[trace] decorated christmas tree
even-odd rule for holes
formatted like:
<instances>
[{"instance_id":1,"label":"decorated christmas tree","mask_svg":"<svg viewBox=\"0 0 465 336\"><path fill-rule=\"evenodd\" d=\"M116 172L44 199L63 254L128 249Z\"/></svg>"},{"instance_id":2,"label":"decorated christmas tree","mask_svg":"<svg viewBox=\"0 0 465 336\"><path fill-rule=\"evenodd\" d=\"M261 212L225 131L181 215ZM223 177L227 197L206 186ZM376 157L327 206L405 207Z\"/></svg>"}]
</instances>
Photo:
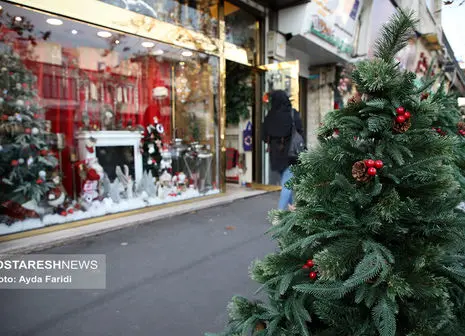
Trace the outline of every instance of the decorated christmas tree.
<instances>
[{"instance_id":1,"label":"decorated christmas tree","mask_svg":"<svg viewBox=\"0 0 465 336\"><path fill-rule=\"evenodd\" d=\"M158 120L155 116L154 120L154 124L147 126L146 131L145 137L143 138L142 147L144 170L151 172L153 177L159 177L161 168L160 164L162 157L161 158L162 142L162 136L164 132L164 128L162 124L158 122Z\"/></svg>"},{"instance_id":2,"label":"decorated christmas tree","mask_svg":"<svg viewBox=\"0 0 465 336\"><path fill-rule=\"evenodd\" d=\"M434 75L433 62L431 64L425 75L417 81L417 86L421 92L421 100L427 100L434 103L437 107L437 118L433 121L432 129L440 135L445 136L456 136L457 138L454 153L454 162L456 166L456 178L464 189L465 187L465 123L458 102L458 94L446 88L445 74L442 72L438 74ZM440 84L435 89L435 84Z\"/></svg>"},{"instance_id":3,"label":"decorated christmas tree","mask_svg":"<svg viewBox=\"0 0 465 336\"><path fill-rule=\"evenodd\" d=\"M454 152L454 162L456 166L456 179L460 182L462 189L465 188L465 121L462 116L458 102L458 97L456 93L446 91L444 79L442 79L441 84L437 90L423 93L422 95L422 99L426 99L437 104L438 106L438 117L433 124L433 130L443 136L455 136L457 139Z\"/></svg>"},{"instance_id":4,"label":"decorated christmas tree","mask_svg":"<svg viewBox=\"0 0 465 336\"><path fill-rule=\"evenodd\" d=\"M224 335L329 336L340 335L387 336L464 335L465 327L465 254L463 249L465 214L457 208L463 193L457 180L454 154L457 137L437 134L432 128L442 107L441 102L422 98L421 91L414 84L415 74L400 70L393 56L406 45L415 23L412 14L398 11L384 27L376 45L375 58L358 64L352 75L360 95L353 98L345 108L328 113L320 130L320 141L317 147L301 155L297 166L293 167L294 177L290 182L296 197L296 211L273 211L270 215L273 226L271 231L281 250L254 263L251 270L252 278L261 284L268 297L267 302L252 301L239 296L234 297L229 307L230 321Z\"/></svg>"},{"instance_id":5,"label":"decorated christmas tree","mask_svg":"<svg viewBox=\"0 0 465 336\"><path fill-rule=\"evenodd\" d=\"M59 163L47 143L48 136L44 112L37 102L37 93L34 86L36 79L32 72L27 69L17 53L11 51L0 54L0 199L2 211L15 218L22 218L35 215L33 211L26 211L21 206L31 201L36 204L43 199L47 192L55 186L51 180L51 176Z\"/></svg>"}]
</instances>

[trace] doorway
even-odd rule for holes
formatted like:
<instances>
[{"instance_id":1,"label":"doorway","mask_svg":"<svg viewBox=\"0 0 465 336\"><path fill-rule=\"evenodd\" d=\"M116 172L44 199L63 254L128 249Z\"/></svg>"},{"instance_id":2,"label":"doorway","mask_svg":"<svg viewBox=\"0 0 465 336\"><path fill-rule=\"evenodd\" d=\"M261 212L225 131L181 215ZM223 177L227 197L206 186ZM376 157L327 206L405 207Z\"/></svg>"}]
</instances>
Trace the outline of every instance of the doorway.
<instances>
[{"instance_id":1,"label":"doorway","mask_svg":"<svg viewBox=\"0 0 465 336\"><path fill-rule=\"evenodd\" d=\"M252 182L253 178L253 147L252 143L253 139L253 117L255 110L255 93L254 72L252 67L231 61L226 61L225 99L226 109L226 182L231 183L246 184Z\"/></svg>"}]
</instances>

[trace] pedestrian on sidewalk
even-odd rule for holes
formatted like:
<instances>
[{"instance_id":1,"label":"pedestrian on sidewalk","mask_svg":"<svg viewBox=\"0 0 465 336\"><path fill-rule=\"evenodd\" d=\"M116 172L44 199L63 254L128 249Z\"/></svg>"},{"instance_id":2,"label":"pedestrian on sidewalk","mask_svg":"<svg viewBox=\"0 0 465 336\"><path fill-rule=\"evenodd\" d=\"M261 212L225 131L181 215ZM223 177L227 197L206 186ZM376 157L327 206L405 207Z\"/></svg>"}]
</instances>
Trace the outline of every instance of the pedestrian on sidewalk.
<instances>
[{"instance_id":1,"label":"pedestrian on sidewalk","mask_svg":"<svg viewBox=\"0 0 465 336\"><path fill-rule=\"evenodd\" d=\"M292 177L290 166L297 163L297 159L289 157L289 151L291 143L293 124L294 124L297 132L303 137L303 128L302 121L298 112L293 108L290 100L286 92L282 90L277 90L270 93L269 98L271 106L270 110L267 115L262 126L263 132L263 139L268 146L268 150L270 154L270 162L272 170L279 172L282 188L278 206L279 210L284 210L288 209L293 210L293 199L292 190L287 189L286 184Z\"/></svg>"}]
</instances>

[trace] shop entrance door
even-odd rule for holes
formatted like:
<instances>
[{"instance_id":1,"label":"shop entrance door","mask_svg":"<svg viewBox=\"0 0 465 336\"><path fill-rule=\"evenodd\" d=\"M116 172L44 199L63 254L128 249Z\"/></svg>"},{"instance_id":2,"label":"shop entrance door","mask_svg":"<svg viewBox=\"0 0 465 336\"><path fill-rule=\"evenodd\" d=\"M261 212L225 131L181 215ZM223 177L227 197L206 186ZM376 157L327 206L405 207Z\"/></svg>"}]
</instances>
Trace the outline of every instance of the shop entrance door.
<instances>
[{"instance_id":1,"label":"shop entrance door","mask_svg":"<svg viewBox=\"0 0 465 336\"><path fill-rule=\"evenodd\" d=\"M292 106L299 112L299 60L286 62L264 65L257 67L261 70L261 96L265 97L267 93L276 90L283 90L287 92L291 100ZM279 173L271 170L269 154L266 146L261 139L256 139L256 148L260 154L255 164L257 173L260 172L261 176L255 175L255 178L261 180L263 184L270 185L279 185ZM269 109L267 102L262 99L260 115L260 123L256 123L256 127L260 127ZM261 130L256 128L256 134L261 134Z\"/></svg>"}]
</instances>

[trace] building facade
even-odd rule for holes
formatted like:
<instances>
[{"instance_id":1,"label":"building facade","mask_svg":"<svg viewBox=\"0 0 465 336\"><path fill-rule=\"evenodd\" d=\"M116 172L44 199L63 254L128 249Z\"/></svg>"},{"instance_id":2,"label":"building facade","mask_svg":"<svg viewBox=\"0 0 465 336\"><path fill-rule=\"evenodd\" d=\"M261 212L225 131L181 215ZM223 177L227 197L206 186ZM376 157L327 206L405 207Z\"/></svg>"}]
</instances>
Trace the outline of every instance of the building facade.
<instances>
[{"instance_id":1,"label":"building facade","mask_svg":"<svg viewBox=\"0 0 465 336\"><path fill-rule=\"evenodd\" d=\"M66 2L58 0L22 0L18 1L1 1L0 58L2 71L0 109L0 184L0 236L54 225L99 218L112 214L142 211L169 203L216 195L225 191L225 85L226 57L252 63L259 57L258 20L245 29L238 24L251 19L238 8L226 1L146 1L90 0Z\"/></svg>"}]
</instances>

